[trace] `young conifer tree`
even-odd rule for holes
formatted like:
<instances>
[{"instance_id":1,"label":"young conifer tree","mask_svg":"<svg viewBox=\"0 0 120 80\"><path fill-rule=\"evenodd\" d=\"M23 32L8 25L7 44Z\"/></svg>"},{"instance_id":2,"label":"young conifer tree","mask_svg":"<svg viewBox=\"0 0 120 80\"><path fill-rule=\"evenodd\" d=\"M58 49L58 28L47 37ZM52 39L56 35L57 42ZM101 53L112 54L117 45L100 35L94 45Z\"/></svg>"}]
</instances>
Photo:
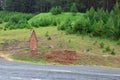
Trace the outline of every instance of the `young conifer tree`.
<instances>
[{"instance_id":1,"label":"young conifer tree","mask_svg":"<svg viewBox=\"0 0 120 80\"><path fill-rule=\"evenodd\" d=\"M78 11L77 7L75 3L72 4L74 5L72 5L70 10L74 16L75 16Z\"/></svg>"}]
</instances>

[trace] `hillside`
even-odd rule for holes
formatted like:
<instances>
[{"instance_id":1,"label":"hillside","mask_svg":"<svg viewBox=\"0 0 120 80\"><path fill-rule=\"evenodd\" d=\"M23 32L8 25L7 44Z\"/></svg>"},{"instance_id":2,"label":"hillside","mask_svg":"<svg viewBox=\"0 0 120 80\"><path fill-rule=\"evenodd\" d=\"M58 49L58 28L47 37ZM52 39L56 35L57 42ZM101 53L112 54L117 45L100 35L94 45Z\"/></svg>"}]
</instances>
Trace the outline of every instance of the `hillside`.
<instances>
[{"instance_id":1,"label":"hillside","mask_svg":"<svg viewBox=\"0 0 120 80\"><path fill-rule=\"evenodd\" d=\"M39 55L34 57L30 57L29 43L30 31L29 29L20 29L14 30L0 31L0 43L3 49L3 52L6 53L11 53L14 59L22 61L44 64L52 64L54 63L59 64L57 63L64 64L71 64L71 63L75 65L96 65L103 66L116 67L120 67L120 65L118 64L120 61L119 56L120 58L120 46L116 44L118 43L117 42L105 39L93 38L83 35L68 35L63 31L58 31L56 27L54 26L48 27L34 28L34 29L36 32L39 42L38 48L39 52ZM112 55L112 52L113 48L115 53L116 54ZM109 46L109 50L108 48Z\"/></svg>"},{"instance_id":2,"label":"hillside","mask_svg":"<svg viewBox=\"0 0 120 80\"><path fill-rule=\"evenodd\" d=\"M110 38L104 37L102 37L106 34L101 33L102 31L107 30L107 27L112 30L115 31L114 29L116 29L115 27L111 28L109 25L106 27L103 22L103 21L94 22L94 18L90 21L85 14L86 13L77 13L76 15L72 15L72 13L64 13L56 15L52 15L51 13L41 13L37 15L33 14L28 14L12 12L0 12L1 16L0 17L1 21L0 26L0 49L1 53L6 53L8 57L9 55L14 59L18 61L25 61L34 63L47 64L53 64L74 65L96 65L103 66L116 67L120 67L119 62L120 64L120 42L119 37L117 41L112 37L114 37L113 33L110 34ZM38 52L39 54L35 56L31 56L29 46L30 31L34 29L37 35L38 39ZM93 20L94 27L92 24L90 27L89 22ZM99 36L96 36L92 35L93 32L95 34ZM105 15L101 16L101 20L103 17L103 20ZM92 14L91 16L97 16ZM100 16L98 13L97 17ZM92 30L90 34L90 31L87 30ZM119 36L119 35L116 35L116 37ZM99 18L95 18L96 20ZM100 31L101 35L99 33ZM95 14L97 13L96 11Z\"/></svg>"}]
</instances>

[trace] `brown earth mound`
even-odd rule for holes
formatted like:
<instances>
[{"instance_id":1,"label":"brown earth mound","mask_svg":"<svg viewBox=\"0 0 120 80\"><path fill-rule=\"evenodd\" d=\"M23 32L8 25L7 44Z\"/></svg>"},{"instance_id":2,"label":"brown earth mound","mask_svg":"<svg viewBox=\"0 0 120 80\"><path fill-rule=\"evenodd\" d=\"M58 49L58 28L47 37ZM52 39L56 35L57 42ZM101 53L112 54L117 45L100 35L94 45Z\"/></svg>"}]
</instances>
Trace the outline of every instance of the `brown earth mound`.
<instances>
[{"instance_id":1,"label":"brown earth mound","mask_svg":"<svg viewBox=\"0 0 120 80\"><path fill-rule=\"evenodd\" d=\"M46 59L48 60L46 61L49 61L62 64L72 64L76 63L79 59L80 55L78 55L75 51L63 50L55 50L57 51L53 51L49 54L51 55L48 55Z\"/></svg>"}]
</instances>

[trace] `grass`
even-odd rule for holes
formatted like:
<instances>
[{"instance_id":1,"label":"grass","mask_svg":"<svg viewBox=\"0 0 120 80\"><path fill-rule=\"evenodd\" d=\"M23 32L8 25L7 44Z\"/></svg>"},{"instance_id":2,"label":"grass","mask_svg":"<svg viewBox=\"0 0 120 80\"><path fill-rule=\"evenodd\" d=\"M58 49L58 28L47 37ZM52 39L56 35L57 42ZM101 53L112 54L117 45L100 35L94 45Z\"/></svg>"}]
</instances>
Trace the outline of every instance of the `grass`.
<instances>
[{"instance_id":1,"label":"grass","mask_svg":"<svg viewBox=\"0 0 120 80\"><path fill-rule=\"evenodd\" d=\"M82 17L84 14L82 13L77 13L76 16L73 16L72 13L68 12L69 13L64 13L56 15L52 15L51 13L41 13L35 16L28 21L30 24L34 23L38 23L36 22L41 21L39 20L43 18L47 20L49 20L47 19L54 20L60 22L62 22L66 20L67 19L75 20Z\"/></svg>"},{"instance_id":2,"label":"grass","mask_svg":"<svg viewBox=\"0 0 120 80\"><path fill-rule=\"evenodd\" d=\"M64 43L67 45L63 46L64 50L66 48L81 52L89 48L91 48L91 50L87 53L96 54L103 54L102 49L101 51L100 44L101 42L105 44L104 45L105 47L109 46L112 50L114 48L116 53L119 55L120 55L120 48L119 50L120 46L116 44L118 43L117 42L106 39L92 38L88 36L84 35L73 35L75 34L69 35L66 34L62 31L58 31L56 27L52 26L54 27L45 27L37 28L33 29L35 30L38 37L44 39L48 42L61 43L61 45L64 45ZM0 43L4 42L6 40L15 40L22 41L26 40L24 41L29 41L30 35L30 31L32 30L28 29L19 29L15 30L10 30L4 31L0 31ZM47 33L51 38L52 39L48 41L46 35L46 31Z\"/></svg>"},{"instance_id":3,"label":"grass","mask_svg":"<svg viewBox=\"0 0 120 80\"><path fill-rule=\"evenodd\" d=\"M57 27L53 26L48 26L50 27L46 27L34 28L34 29L36 33L38 38L39 38L39 51L55 50L62 49L66 49L76 51L83 54L88 55L98 55L96 56L101 58L100 59L101 61L103 57L104 62L105 61L109 63L105 65L107 65L117 67L115 66L119 66L119 64L114 64L109 61L111 60L105 59L107 58L103 56L110 56L114 58L115 57L120 57L120 45L117 45L117 43L118 42L107 39L103 39L92 37L90 37L86 35L76 35L74 34L68 35L63 31L59 31L58 32ZM19 29L15 30L7 30L5 31L1 30L0 33L0 43L5 43L5 41L9 41L11 43L13 41L29 41L30 35L30 29ZM33 58L33 59L28 58L27 60L26 57L24 57L25 59L14 57L16 56L12 56L18 61L26 61L39 64L49 64L44 59L42 60ZM99 65L102 63L97 63L92 60L94 59L90 59L90 60L84 63L84 59L83 62L79 62L76 64L80 64L87 65L85 64L92 65ZM116 54L114 56L108 53L103 51L108 45L111 50L114 49L114 51ZM100 44L103 43L104 43L104 48L101 48ZM51 37L51 40L48 40L48 36ZM29 53L29 51L25 51L27 53ZM47 37L46 35L47 33ZM22 51L20 52L22 53ZM23 52L24 54L24 50Z\"/></svg>"},{"instance_id":4,"label":"grass","mask_svg":"<svg viewBox=\"0 0 120 80\"><path fill-rule=\"evenodd\" d=\"M37 28L33 29L35 30L38 37L39 38L42 40L40 41L47 44L48 43L56 47L57 49L57 47L59 48L61 48L57 46L61 46L62 49L69 49L74 50L80 52L86 52L87 49L90 49L89 52L86 53L93 54L105 54L102 52L103 50L104 49L100 48L100 44L103 43L104 43L105 48L106 47L108 46L112 49L114 48L116 53L118 54L116 55L120 55L120 48L119 50L120 46L116 44L118 43L115 41L110 40L106 39L94 38L94 37L92 38L88 36L84 35L73 35L75 34L70 35L64 34L66 33L62 31L58 31L56 27L53 26L49 27L45 27ZM10 41L14 40L21 41L29 41L30 35L30 31L32 30L28 29L18 29L16 30L10 30L4 31L0 31L0 43L4 42L6 40ZM48 40L46 36L46 31L47 33L51 38L51 40ZM45 41L42 41L43 40ZM53 42L55 43L52 43ZM58 45L55 45L56 44Z\"/></svg>"}]
</instances>

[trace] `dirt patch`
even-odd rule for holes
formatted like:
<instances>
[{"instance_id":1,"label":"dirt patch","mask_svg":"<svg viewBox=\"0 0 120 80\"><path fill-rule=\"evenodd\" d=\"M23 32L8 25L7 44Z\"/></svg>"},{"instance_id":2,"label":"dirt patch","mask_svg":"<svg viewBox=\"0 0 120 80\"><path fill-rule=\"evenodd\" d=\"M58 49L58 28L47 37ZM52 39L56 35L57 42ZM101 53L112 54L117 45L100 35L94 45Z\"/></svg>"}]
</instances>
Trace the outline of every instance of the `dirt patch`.
<instances>
[{"instance_id":1,"label":"dirt patch","mask_svg":"<svg viewBox=\"0 0 120 80\"><path fill-rule=\"evenodd\" d=\"M112 59L111 57L111 62L112 62L116 64L120 64L120 58L118 57L113 57Z\"/></svg>"},{"instance_id":2,"label":"dirt patch","mask_svg":"<svg viewBox=\"0 0 120 80\"><path fill-rule=\"evenodd\" d=\"M9 57L11 56L7 54L3 54L1 51L0 54L0 58L3 58L9 61L13 61L14 60Z\"/></svg>"},{"instance_id":3,"label":"dirt patch","mask_svg":"<svg viewBox=\"0 0 120 80\"><path fill-rule=\"evenodd\" d=\"M56 51L51 51L51 52L48 56L47 54L46 60L52 62L63 64L72 64L76 63L79 59L80 57L80 53L79 56L77 52L76 54L76 51L62 50L54 50Z\"/></svg>"},{"instance_id":4,"label":"dirt patch","mask_svg":"<svg viewBox=\"0 0 120 80\"><path fill-rule=\"evenodd\" d=\"M2 50L4 54L5 53L10 53L8 54L12 53L16 53L21 50L28 49L29 47L29 42L27 41L22 42L24 41L13 41L11 42L6 42L1 44L2 46L1 52Z\"/></svg>"}]
</instances>

